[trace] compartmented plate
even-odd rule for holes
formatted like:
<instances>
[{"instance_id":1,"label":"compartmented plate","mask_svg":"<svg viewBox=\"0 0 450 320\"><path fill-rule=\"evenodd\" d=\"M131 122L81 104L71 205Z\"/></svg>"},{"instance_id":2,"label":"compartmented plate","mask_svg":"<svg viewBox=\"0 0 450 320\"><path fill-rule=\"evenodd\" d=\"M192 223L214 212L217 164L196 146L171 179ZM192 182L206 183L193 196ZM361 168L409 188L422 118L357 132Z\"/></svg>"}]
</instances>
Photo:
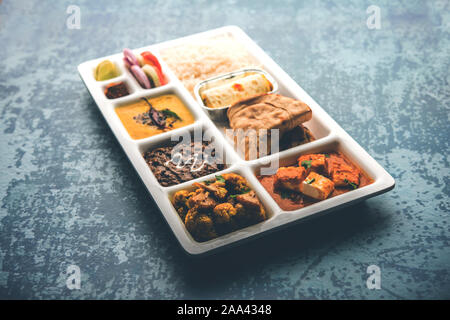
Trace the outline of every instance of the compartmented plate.
<instances>
[{"instance_id":1,"label":"compartmented plate","mask_svg":"<svg viewBox=\"0 0 450 320\"><path fill-rule=\"evenodd\" d=\"M395 184L394 179L360 146L290 77L257 45L237 26L229 26L134 50L136 52L150 51L157 56L168 81L166 85L151 89L143 89L122 62L122 53L84 62L77 67L82 79L108 124L164 216L179 242L186 252L193 255L203 254L241 242L306 218L337 209L391 190ZM264 71L270 75L278 85L278 93L304 102L311 108L313 116L305 125L315 135L315 140L256 160L247 161L240 157L225 136L224 131L227 127L226 122L214 122L196 101L159 54L161 50L188 43L192 41L224 34L230 35L244 46ZM204 242L197 242L187 230L171 202L171 198L176 191L190 187L195 182L201 182L215 177L215 175L231 172L238 173L245 177L266 209L268 219L259 223ZM339 151L365 172L372 179L373 183L349 192L321 201L300 209L291 211L283 211L258 180L257 175L261 167L267 166L272 160L278 160L281 165L292 163L299 155L317 152L324 152L330 150ZM147 164L143 156L143 152L168 144L173 136L179 136L196 130L208 130L225 152L229 163L224 170L210 174L172 186L162 186ZM192 115L193 122L178 128L152 136L137 139L132 138L115 111L122 106L136 102L143 98L153 99L169 94L177 97L186 107ZM96 66L105 59L112 61L118 67L120 76L104 81L96 81L93 75ZM130 93L126 96L108 100L103 91L110 83L124 82Z\"/></svg>"}]
</instances>

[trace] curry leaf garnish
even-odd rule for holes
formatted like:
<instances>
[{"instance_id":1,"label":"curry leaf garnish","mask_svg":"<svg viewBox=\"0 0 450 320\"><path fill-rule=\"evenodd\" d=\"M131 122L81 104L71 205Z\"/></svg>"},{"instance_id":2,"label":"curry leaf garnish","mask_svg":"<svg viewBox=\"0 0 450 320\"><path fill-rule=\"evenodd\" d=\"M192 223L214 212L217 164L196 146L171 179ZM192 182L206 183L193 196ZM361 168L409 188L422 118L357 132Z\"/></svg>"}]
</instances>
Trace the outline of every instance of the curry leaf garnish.
<instances>
[{"instance_id":1,"label":"curry leaf garnish","mask_svg":"<svg viewBox=\"0 0 450 320\"><path fill-rule=\"evenodd\" d=\"M181 121L182 120L178 115L178 114L168 109L165 109L161 111L166 117L171 117Z\"/></svg>"},{"instance_id":2,"label":"curry leaf garnish","mask_svg":"<svg viewBox=\"0 0 450 320\"><path fill-rule=\"evenodd\" d=\"M349 181L346 179L344 179L345 184L346 183L354 189L357 189L358 187L358 185Z\"/></svg>"},{"instance_id":3,"label":"curry leaf garnish","mask_svg":"<svg viewBox=\"0 0 450 320\"><path fill-rule=\"evenodd\" d=\"M234 198L238 196L239 195L245 194L250 192L251 190L250 188L246 188L243 190L238 194L234 194L229 196L230 198Z\"/></svg>"},{"instance_id":4,"label":"curry leaf garnish","mask_svg":"<svg viewBox=\"0 0 450 320\"><path fill-rule=\"evenodd\" d=\"M290 194L291 195L289 191L283 190L281 190L280 194L282 199L285 199L290 198Z\"/></svg>"},{"instance_id":5,"label":"curry leaf garnish","mask_svg":"<svg viewBox=\"0 0 450 320\"><path fill-rule=\"evenodd\" d=\"M305 179L305 183L310 184L314 182L315 180L315 178L313 178L307 181Z\"/></svg>"},{"instance_id":6,"label":"curry leaf garnish","mask_svg":"<svg viewBox=\"0 0 450 320\"><path fill-rule=\"evenodd\" d=\"M220 175L216 175L216 180L220 182L225 182L225 179Z\"/></svg>"},{"instance_id":7,"label":"curry leaf garnish","mask_svg":"<svg viewBox=\"0 0 450 320\"><path fill-rule=\"evenodd\" d=\"M306 160L301 162L301 167L302 165L305 169L309 169L311 166L311 162L313 161L309 160Z\"/></svg>"},{"instance_id":8,"label":"curry leaf garnish","mask_svg":"<svg viewBox=\"0 0 450 320\"><path fill-rule=\"evenodd\" d=\"M325 156L325 158L330 158L330 155L328 154L324 154Z\"/></svg>"}]
</instances>

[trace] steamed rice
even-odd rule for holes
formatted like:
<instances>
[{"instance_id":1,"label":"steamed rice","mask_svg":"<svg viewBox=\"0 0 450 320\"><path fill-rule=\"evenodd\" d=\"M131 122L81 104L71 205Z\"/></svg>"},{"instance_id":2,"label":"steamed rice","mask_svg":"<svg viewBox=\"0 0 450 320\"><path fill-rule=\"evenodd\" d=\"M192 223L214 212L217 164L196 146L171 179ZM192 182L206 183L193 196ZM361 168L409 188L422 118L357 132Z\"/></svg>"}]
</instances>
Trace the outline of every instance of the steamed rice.
<instances>
[{"instance_id":1,"label":"steamed rice","mask_svg":"<svg viewBox=\"0 0 450 320\"><path fill-rule=\"evenodd\" d=\"M222 35L211 38L194 40L190 43L166 49L161 52L161 56L171 69L184 85L192 94L195 86L200 81L222 74L248 67L261 67L258 63L239 42L230 35Z\"/></svg>"}]
</instances>

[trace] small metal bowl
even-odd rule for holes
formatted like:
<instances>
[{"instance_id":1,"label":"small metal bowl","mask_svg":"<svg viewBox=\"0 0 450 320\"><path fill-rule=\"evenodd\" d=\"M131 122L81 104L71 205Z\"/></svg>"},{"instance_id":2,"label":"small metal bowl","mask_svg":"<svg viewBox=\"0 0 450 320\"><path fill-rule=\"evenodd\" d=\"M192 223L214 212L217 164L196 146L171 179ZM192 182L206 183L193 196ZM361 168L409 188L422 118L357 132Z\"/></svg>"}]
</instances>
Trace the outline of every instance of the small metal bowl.
<instances>
[{"instance_id":1,"label":"small metal bowl","mask_svg":"<svg viewBox=\"0 0 450 320\"><path fill-rule=\"evenodd\" d=\"M233 78L243 76L247 74L253 74L258 73L263 75L272 85L272 89L269 93L276 93L278 90L278 84L272 76L264 70L255 68L245 68L232 72L214 77L205 80L200 82L195 86L194 90L194 94L197 101L200 105L208 114L212 120L216 121L223 122L227 121L227 113L229 106L218 108L210 108L205 105L201 97L201 92L206 89L213 87L221 82L225 82Z\"/></svg>"}]
</instances>

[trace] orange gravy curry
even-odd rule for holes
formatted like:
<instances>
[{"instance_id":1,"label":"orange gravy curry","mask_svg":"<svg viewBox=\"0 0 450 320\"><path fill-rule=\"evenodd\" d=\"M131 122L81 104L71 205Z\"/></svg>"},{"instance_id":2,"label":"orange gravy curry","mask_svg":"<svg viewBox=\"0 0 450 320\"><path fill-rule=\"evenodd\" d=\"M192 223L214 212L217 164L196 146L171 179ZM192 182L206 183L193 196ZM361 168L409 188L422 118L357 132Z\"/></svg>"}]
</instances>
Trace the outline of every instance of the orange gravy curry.
<instances>
[{"instance_id":1,"label":"orange gravy curry","mask_svg":"<svg viewBox=\"0 0 450 320\"><path fill-rule=\"evenodd\" d=\"M276 178L274 174L267 176L257 176L258 179L263 186L269 193L275 201L280 207L282 209L286 211L293 211L321 201L309 197L299 192L295 192L288 190L283 190L278 188L275 182ZM326 153L327 156L326 161L328 165L339 164L345 164L350 166L355 169L359 170L359 184L356 188L360 188L373 183L373 180L364 173L361 169L356 166L341 153L339 152ZM350 191L354 190L355 186L350 185L347 187L336 187L329 196L328 198L334 197ZM319 171L318 173L328 177L327 172Z\"/></svg>"},{"instance_id":2,"label":"orange gravy curry","mask_svg":"<svg viewBox=\"0 0 450 320\"><path fill-rule=\"evenodd\" d=\"M122 123L132 139L142 139L191 124L194 122L194 117L188 109L177 96L173 94L169 94L149 99L148 102L141 100L133 103L118 107L115 110ZM163 114L165 125L163 126L159 126L152 122L151 116L149 113L150 107L148 103L149 102L154 109Z\"/></svg>"}]
</instances>

